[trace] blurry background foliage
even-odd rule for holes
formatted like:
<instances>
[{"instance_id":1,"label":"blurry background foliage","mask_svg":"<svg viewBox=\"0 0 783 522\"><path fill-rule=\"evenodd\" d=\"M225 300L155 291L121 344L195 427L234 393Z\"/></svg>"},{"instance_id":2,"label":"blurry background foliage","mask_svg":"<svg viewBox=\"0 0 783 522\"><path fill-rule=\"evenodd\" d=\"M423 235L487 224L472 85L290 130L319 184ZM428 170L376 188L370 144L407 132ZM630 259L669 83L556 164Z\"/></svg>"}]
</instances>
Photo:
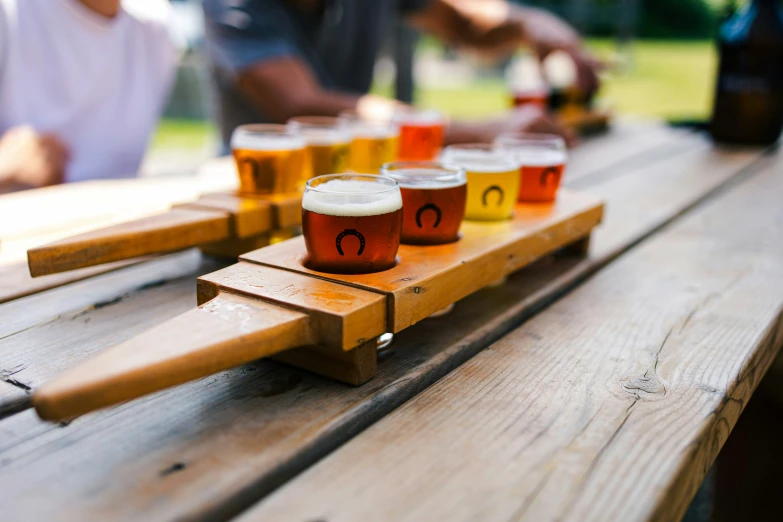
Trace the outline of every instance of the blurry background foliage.
<instances>
[{"instance_id":1,"label":"blurry background foliage","mask_svg":"<svg viewBox=\"0 0 783 522\"><path fill-rule=\"evenodd\" d=\"M720 20L731 0L638 0L636 21L631 45L620 45L615 39L617 32L616 16L612 10L621 0L583 0L582 5L589 4L586 28L588 45L594 53L615 65L606 75L600 96L620 113L671 119L707 117L711 107L716 61L713 38ZM471 118L496 114L508 108L509 97L502 69L479 62L471 57L453 53L436 41L426 37L419 40L416 55L416 102L423 106L441 109L454 116ZM214 153L216 139L213 125L203 116L199 118L164 118L153 141L154 151L200 148L210 154ZM577 3L573 0L539 0L522 3L538 5L567 16ZM379 73L372 91L388 95L392 94L391 75ZM200 76L201 91L209 84L202 55L198 74L180 69L180 77ZM197 0L182 0L176 4L192 4L200 11ZM171 110L170 114L182 114ZM183 96L174 96L181 101ZM202 93L200 97L210 99Z\"/></svg>"}]
</instances>

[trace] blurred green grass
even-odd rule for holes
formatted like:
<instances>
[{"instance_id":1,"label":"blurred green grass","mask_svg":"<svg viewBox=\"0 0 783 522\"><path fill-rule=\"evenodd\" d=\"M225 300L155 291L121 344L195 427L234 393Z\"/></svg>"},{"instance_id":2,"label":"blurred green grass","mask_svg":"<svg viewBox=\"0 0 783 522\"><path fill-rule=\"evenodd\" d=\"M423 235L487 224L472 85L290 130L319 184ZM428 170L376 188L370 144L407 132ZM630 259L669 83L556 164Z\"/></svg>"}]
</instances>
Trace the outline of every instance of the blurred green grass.
<instances>
[{"instance_id":1,"label":"blurred green grass","mask_svg":"<svg viewBox=\"0 0 783 522\"><path fill-rule=\"evenodd\" d=\"M712 42L704 41L635 41L627 54L616 52L614 43L609 40L590 40L587 45L600 57L614 61L620 56L621 70L608 73L600 95L619 113L674 119L687 118L706 118L710 111L716 64L716 57ZM471 85L452 88L419 88L416 93L417 103L422 106L439 109L455 117L472 118L495 114L507 109L509 101L505 82L501 79L481 79ZM153 140L153 149L177 148L182 149L203 148L214 134L214 127L208 122L164 119L159 126ZM388 95L391 90L390 86L374 86L374 92Z\"/></svg>"}]
</instances>

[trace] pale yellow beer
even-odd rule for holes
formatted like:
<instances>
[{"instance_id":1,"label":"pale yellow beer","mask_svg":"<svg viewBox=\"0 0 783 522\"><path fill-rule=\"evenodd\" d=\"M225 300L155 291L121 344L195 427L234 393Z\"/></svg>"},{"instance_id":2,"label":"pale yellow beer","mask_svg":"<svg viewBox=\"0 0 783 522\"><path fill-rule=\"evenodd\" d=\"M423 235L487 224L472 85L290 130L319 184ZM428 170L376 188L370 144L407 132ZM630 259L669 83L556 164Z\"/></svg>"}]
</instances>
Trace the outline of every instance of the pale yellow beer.
<instances>
[{"instance_id":1,"label":"pale yellow beer","mask_svg":"<svg viewBox=\"0 0 783 522\"><path fill-rule=\"evenodd\" d=\"M464 168L467 175L467 199L465 220L494 221L511 219L520 188L519 163L514 155L494 149L490 145L478 144L448 146L444 150L442 160L444 164Z\"/></svg>"},{"instance_id":2,"label":"pale yellow beer","mask_svg":"<svg viewBox=\"0 0 783 522\"><path fill-rule=\"evenodd\" d=\"M243 194L256 195L275 194L299 192L303 189L305 183L311 176L311 166L305 142L292 134L282 125L259 124L238 126L233 132L231 142L232 153L235 160L240 181L239 193Z\"/></svg>"},{"instance_id":3,"label":"pale yellow beer","mask_svg":"<svg viewBox=\"0 0 783 522\"><path fill-rule=\"evenodd\" d=\"M310 156L313 176L317 176L335 173L342 173L347 171L349 167L350 146L351 136L347 123L339 118L315 116L293 118L286 124L290 131L305 140Z\"/></svg>"},{"instance_id":4,"label":"pale yellow beer","mask_svg":"<svg viewBox=\"0 0 783 522\"><path fill-rule=\"evenodd\" d=\"M377 173L384 164L396 160L398 153L400 131L397 125L387 121L363 119L354 111L346 111L340 114L340 118L346 121L349 126L352 137L350 147L349 170L362 173Z\"/></svg>"}]
</instances>

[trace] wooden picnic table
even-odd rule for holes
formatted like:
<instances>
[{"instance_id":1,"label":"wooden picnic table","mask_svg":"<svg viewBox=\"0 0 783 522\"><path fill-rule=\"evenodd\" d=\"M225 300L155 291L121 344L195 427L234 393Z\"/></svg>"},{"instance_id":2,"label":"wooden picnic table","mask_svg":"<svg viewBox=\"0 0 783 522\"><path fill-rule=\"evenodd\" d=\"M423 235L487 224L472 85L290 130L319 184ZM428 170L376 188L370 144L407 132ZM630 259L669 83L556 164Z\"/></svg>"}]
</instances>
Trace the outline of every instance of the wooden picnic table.
<instances>
[{"instance_id":1,"label":"wooden picnic table","mask_svg":"<svg viewBox=\"0 0 783 522\"><path fill-rule=\"evenodd\" d=\"M681 517L783 341L783 152L716 148L705 136L656 123L620 120L608 134L589 140L573 152L566 176L567 186L599 195L607 202L604 223L594 232L588 256L551 256L511 276L505 285L481 291L459 302L451 314L419 323L396 336L392 346L380 354L378 375L361 387L351 387L270 361L259 361L60 425L47 424L27 410L0 421L0 506L8 520L296 520L675 520ZM143 262L8 301L0 306L0 398L25 394L58 373L195 305L195 277L225 266L192 250Z\"/></svg>"}]
</instances>

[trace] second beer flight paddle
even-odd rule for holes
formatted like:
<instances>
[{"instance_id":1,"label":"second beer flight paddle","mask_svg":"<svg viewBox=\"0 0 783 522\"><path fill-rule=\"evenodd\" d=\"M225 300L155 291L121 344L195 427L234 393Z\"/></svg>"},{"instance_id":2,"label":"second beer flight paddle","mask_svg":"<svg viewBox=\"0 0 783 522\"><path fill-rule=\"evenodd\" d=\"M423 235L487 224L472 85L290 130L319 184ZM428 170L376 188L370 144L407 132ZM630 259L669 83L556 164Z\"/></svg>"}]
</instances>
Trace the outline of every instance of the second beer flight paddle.
<instances>
[{"instance_id":1,"label":"second beer flight paddle","mask_svg":"<svg viewBox=\"0 0 783 522\"><path fill-rule=\"evenodd\" d=\"M443 163L392 163L382 168L381 175L347 174L319 176L308 181L302 200L302 236L241 255L239 263L198 279L198 307L112 348L44 384L33 393L32 404L44 420L64 420L268 356L358 386L376 373L377 336L402 330L541 257L570 244L584 244L603 213L603 204L592 196L563 190L554 198L565 159L563 143L552 136L507 136L507 142L446 148ZM543 198L542 192L524 192L527 176L551 190L545 203L515 204L518 198ZM526 148L530 167L519 167Z\"/></svg>"}]
</instances>

